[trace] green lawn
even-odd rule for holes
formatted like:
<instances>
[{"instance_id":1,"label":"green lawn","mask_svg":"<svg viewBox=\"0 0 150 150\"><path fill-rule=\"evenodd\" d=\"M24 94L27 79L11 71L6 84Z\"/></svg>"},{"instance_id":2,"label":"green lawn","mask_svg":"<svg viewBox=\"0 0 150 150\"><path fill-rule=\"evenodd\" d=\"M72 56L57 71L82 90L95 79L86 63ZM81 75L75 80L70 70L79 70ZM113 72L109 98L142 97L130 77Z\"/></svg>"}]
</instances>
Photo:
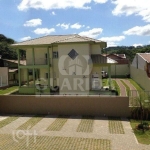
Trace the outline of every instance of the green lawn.
<instances>
[{"instance_id":1,"label":"green lawn","mask_svg":"<svg viewBox=\"0 0 150 150\"><path fill-rule=\"evenodd\" d=\"M102 79L102 85L104 86L108 86L108 79Z\"/></svg>"},{"instance_id":2,"label":"green lawn","mask_svg":"<svg viewBox=\"0 0 150 150\"><path fill-rule=\"evenodd\" d=\"M143 87L141 87L132 79L128 79L133 86L139 91L145 91L141 88Z\"/></svg>"},{"instance_id":3,"label":"green lawn","mask_svg":"<svg viewBox=\"0 0 150 150\"><path fill-rule=\"evenodd\" d=\"M0 89L0 95L3 95L11 92L18 89L18 86L14 86L4 89Z\"/></svg>"},{"instance_id":4,"label":"green lawn","mask_svg":"<svg viewBox=\"0 0 150 150\"><path fill-rule=\"evenodd\" d=\"M118 91L118 95L120 95L120 88L116 81L115 80L111 80L112 84L111 83L112 87L113 87Z\"/></svg>"},{"instance_id":5,"label":"green lawn","mask_svg":"<svg viewBox=\"0 0 150 150\"><path fill-rule=\"evenodd\" d=\"M131 118L130 123L132 128L137 139L139 143L144 144L148 144L146 145L150 144L150 130L145 131L145 132L144 134L141 130L137 130L136 127L140 122L141 121L133 120ZM150 121L145 121L148 122L150 125Z\"/></svg>"},{"instance_id":6,"label":"green lawn","mask_svg":"<svg viewBox=\"0 0 150 150\"><path fill-rule=\"evenodd\" d=\"M140 96L144 98L142 99L149 99L150 97L150 93L145 91L142 87L139 87L141 86L137 84L134 80L130 79L128 79L132 85L136 88L139 94L140 95L142 95Z\"/></svg>"}]
</instances>

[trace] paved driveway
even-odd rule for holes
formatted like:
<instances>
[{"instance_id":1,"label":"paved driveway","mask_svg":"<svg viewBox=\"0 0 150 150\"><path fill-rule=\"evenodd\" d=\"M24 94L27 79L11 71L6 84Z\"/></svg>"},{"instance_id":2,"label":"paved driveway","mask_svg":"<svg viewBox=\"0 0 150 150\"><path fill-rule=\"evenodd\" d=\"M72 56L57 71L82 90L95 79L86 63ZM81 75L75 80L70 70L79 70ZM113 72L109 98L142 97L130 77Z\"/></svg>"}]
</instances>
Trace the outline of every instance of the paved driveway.
<instances>
[{"instance_id":1,"label":"paved driveway","mask_svg":"<svg viewBox=\"0 0 150 150\"><path fill-rule=\"evenodd\" d=\"M96 117L69 116L52 116L42 116L41 117L37 116L33 117L34 116L13 116L9 117L3 116L0 117L0 150L15 149L13 150L36 149L42 150L40 149L53 150L55 149L60 150L149 150L150 146L138 144L136 139L132 131L129 121L125 118L118 118Z\"/></svg>"}]
</instances>

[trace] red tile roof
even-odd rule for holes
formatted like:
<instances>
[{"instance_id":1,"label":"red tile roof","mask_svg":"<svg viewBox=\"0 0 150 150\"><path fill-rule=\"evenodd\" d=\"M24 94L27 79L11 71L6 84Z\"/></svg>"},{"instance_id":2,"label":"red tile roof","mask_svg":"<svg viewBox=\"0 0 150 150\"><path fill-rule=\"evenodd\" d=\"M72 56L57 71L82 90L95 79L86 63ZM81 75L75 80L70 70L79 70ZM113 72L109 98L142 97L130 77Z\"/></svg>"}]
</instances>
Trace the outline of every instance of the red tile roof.
<instances>
[{"instance_id":1,"label":"red tile roof","mask_svg":"<svg viewBox=\"0 0 150 150\"><path fill-rule=\"evenodd\" d=\"M150 62L150 53L139 53L139 55L143 57L149 64Z\"/></svg>"}]
</instances>

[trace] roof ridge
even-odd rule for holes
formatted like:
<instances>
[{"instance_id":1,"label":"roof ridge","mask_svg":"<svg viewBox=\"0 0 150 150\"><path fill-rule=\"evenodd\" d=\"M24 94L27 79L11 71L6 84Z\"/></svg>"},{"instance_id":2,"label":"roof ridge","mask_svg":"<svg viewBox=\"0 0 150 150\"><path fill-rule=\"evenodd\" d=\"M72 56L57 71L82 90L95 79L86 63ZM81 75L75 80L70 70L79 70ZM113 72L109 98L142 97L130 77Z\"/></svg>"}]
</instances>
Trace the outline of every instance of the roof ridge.
<instances>
[{"instance_id":1,"label":"roof ridge","mask_svg":"<svg viewBox=\"0 0 150 150\"><path fill-rule=\"evenodd\" d=\"M55 43L67 40L75 37L75 35L78 35L76 34L70 34L70 37L69 35L63 35L65 36L69 36L69 37L59 40L54 42ZM71 35L72 35L72 36L71 37ZM74 36L73 37L73 35L74 35Z\"/></svg>"},{"instance_id":2,"label":"roof ridge","mask_svg":"<svg viewBox=\"0 0 150 150\"><path fill-rule=\"evenodd\" d=\"M79 38L82 38L86 40L97 41L101 41L99 40L85 36L78 35Z\"/></svg>"}]
</instances>

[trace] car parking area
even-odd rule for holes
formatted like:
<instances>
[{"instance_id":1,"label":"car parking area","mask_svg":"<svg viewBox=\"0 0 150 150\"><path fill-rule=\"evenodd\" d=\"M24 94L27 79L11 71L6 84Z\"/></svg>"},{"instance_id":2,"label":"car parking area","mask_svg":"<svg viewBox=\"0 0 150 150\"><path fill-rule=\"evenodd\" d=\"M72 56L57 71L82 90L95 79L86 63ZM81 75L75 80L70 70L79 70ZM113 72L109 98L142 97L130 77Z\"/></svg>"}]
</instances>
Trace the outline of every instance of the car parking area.
<instances>
[{"instance_id":1,"label":"car parking area","mask_svg":"<svg viewBox=\"0 0 150 150\"><path fill-rule=\"evenodd\" d=\"M85 116L53 116L49 115L43 116L24 116L16 115L8 116L0 115L0 149L4 150L11 149L17 150L23 149L21 150L28 149L47 149L74 150L125 150L129 149L136 150L148 150L150 147L145 145L138 144L136 139L133 133L128 119L124 118L101 117Z\"/></svg>"}]
</instances>

